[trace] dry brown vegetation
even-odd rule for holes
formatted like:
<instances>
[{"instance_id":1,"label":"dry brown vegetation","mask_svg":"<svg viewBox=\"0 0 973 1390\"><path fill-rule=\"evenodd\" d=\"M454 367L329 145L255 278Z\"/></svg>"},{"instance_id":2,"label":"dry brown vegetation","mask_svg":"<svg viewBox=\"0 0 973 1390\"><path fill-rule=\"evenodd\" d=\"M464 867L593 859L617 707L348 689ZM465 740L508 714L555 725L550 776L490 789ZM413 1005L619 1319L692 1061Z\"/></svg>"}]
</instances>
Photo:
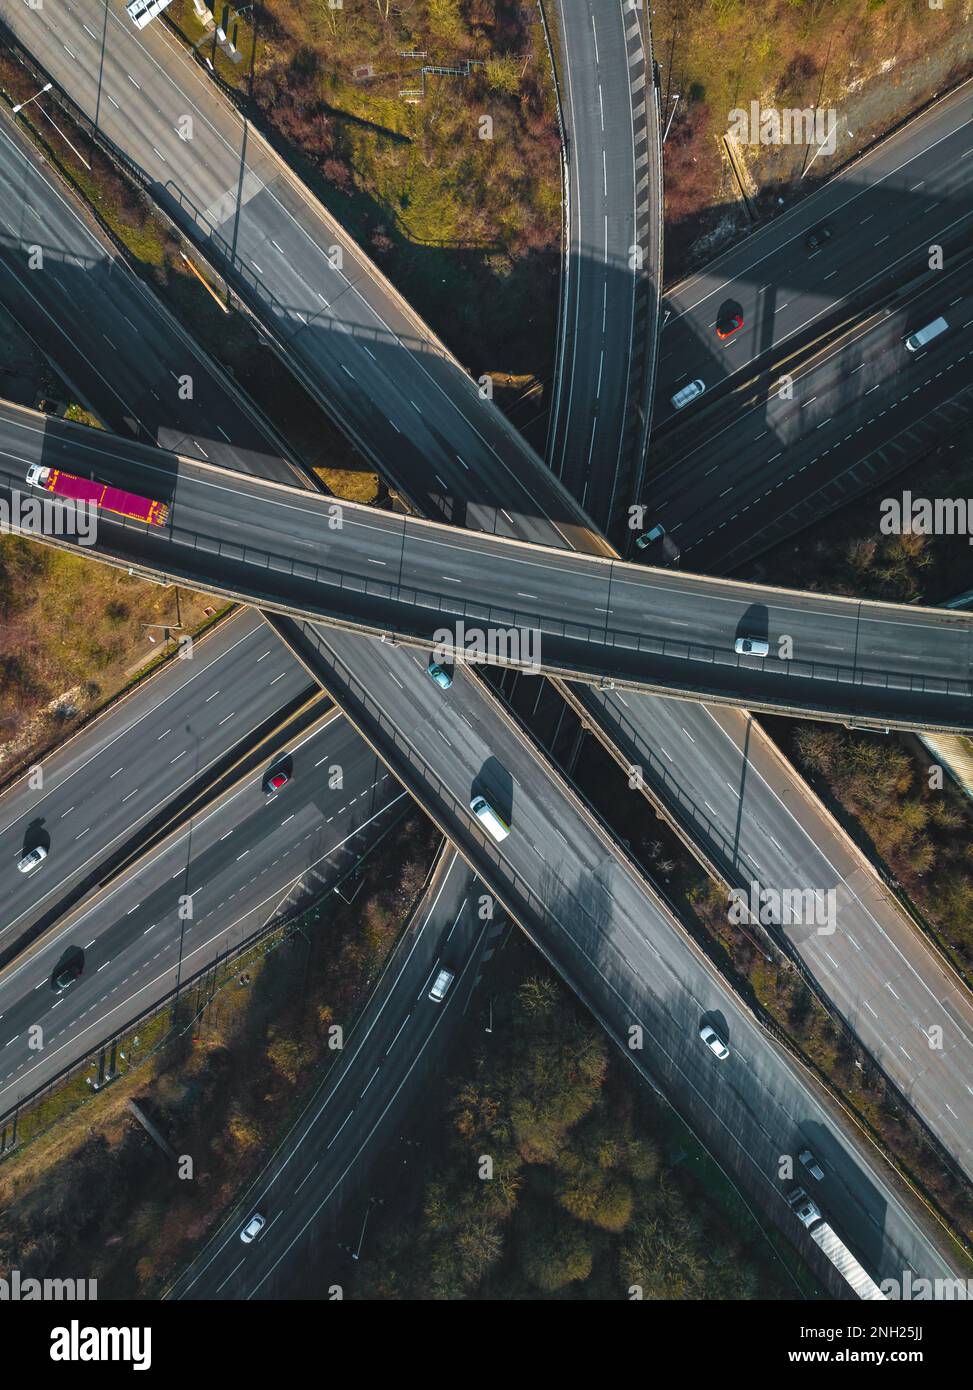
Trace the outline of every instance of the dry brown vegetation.
<instances>
[{"instance_id":1,"label":"dry brown vegetation","mask_svg":"<svg viewBox=\"0 0 973 1390\"><path fill-rule=\"evenodd\" d=\"M470 370L545 376L551 365L560 266L560 159L555 106L548 57L536 9L510 0L420 0L400 10L374 0L345 0L340 10L319 2L297 6L289 0L262 0L257 31L252 97L304 178ZM249 87L245 63L237 67L217 55L219 74L243 93ZM180 0L170 11L190 38L201 33L189 0ZM473 61L469 75L425 74L422 66L453 66ZM238 43L249 60L253 32L242 25ZM492 121L492 139L480 138L483 117Z\"/></svg>"},{"instance_id":2,"label":"dry brown vegetation","mask_svg":"<svg viewBox=\"0 0 973 1390\"><path fill-rule=\"evenodd\" d=\"M423 1163L423 1187L411 1205L399 1194L393 1208L371 1232L365 1257L356 1270L353 1296L370 1299L623 1299L638 1284L645 1299L780 1298L796 1291L739 1203L714 1168L707 1181L685 1158L697 1148L666 1114L634 1071L609 1046L603 1033L522 939L505 948L502 982L493 981L494 1031L487 1043L479 1026L465 1040L471 1055L447 1087L445 1110ZM480 1172L484 1154L492 1159L492 1176L485 1181Z\"/></svg>"},{"instance_id":3,"label":"dry brown vegetation","mask_svg":"<svg viewBox=\"0 0 973 1390\"><path fill-rule=\"evenodd\" d=\"M923 756L888 737L848 732L830 725L798 724L792 736L800 764L812 777L823 779L848 816L862 829L876 855L885 863L968 969L973 966L973 845L969 802L928 753Z\"/></svg>"},{"instance_id":4,"label":"dry brown vegetation","mask_svg":"<svg viewBox=\"0 0 973 1390\"><path fill-rule=\"evenodd\" d=\"M666 227L666 274L673 281L706 255L716 227L724 237L741 225L737 190L723 159L719 143L729 124L729 112L757 100L765 107L834 107L839 116L839 142L834 158L819 157L814 170L822 176L868 145L929 98L973 69L968 0L946 0L936 9L925 0L771 0L756 12L751 0L657 0L653 7L653 39L663 78L662 96L669 106L671 92L682 95L665 149ZM779 194L788 199L796 192L805 158L805 147L760 145L741 148L766 211L770 211Z\"/></svg>"},{"instance_id":5,"label":"dry brown vegetation","mask_svg":"<svg viewBox=\"0 0 973 1390\"><path fill-rule=\"evenodd\" d=\"M83 717L118 693L133 677L133 667L150 662L164 647L159 625L177 622L176 590L132 579L123 571L10 535L0 537L0 773L72 730ZM214 604L208 597L179 590L179 612L183 626L192 633L208 620L204 610Z\"/></svg>"},{"instance_id":6,"label":"dry brown vegetation","mask_svg":"<svg viewBox=\"0 0 973 1390\"><path fill-rule=\"evenodd\" d=\"M791 587L901 602L943 603L966 592L973 584L973 550L966 535L880 534L883 499L901 499L903 489L910 489L916 497L973 499L973 453L965 436L954 442L944 441L935 453L912 464L906 471L833 514L744 567L742 574L760 581L783 583ZM967 504L973 518L973 500Z\"/></svg>"}]
</instances>

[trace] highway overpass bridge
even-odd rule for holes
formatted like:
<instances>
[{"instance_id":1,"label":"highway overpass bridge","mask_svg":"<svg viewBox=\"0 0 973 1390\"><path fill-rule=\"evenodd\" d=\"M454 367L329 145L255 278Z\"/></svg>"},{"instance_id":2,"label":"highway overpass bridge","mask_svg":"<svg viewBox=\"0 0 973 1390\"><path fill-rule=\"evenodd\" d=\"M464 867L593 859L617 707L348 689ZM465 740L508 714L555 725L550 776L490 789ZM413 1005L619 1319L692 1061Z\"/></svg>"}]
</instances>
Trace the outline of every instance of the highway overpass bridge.
<instances>
[{"instance_id":1,"label":"highway overpass bridge","mask_svg":"<svg viewBox=\"0 0 973 1390\"><path fill-rule=\"evenodd\" d=\"M101 513L97 544L85 549L76 537L41 534L36 537L165 581L174 581L266 609L430 648L445 634L486 634L488 659L586 682L883 727L960 730L973 728L973 617L958 612L861 601L660 570L479 533L343 502L161 451L8 405L0 408L0 491L15 526L26 494L26 467L34 462L117 483L170 504L169 525L149 528ZM771 643L767 660L736 654L733 642L742 635L762 637Z\"/></svg>"}]
</instances>

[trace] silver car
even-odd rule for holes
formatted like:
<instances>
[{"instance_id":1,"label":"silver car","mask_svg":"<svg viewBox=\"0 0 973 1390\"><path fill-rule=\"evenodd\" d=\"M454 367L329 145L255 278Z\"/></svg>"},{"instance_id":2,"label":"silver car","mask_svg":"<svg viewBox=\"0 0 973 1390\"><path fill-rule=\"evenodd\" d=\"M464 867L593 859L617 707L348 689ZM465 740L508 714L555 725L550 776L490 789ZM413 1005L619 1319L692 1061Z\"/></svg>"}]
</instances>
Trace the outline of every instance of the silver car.
<instances>
[{"instance_id":1,"label":"silver car","mask_svg":"<svg viewBox=\"0 0 973 1390\"><path fill-rule=\"evenodd\" d=\"M266 1224L266 1218L262 1215L258 1213L253 1216L240 1233L240 1238L243 1243L252 1243L260 1234Z\"/></svg>"},{"instance_id":2,"label":"silver car","mask_svg":"<svg viewBox=\"0 0 973 1390\"><path fill-rule=\"evenodd\" d=\"M48 850L43 846L38 846L25 854L18 860L17 867L21 873L30 874L41 865L48 855Z\"/></svg>"},{"instance_id":3,"label":"silver car","mask_svg":"<svg viewBox=\"0 0 973 1390\"><path fill-rule=\"evenodd\" d=\"M769 642L763 639L752 637L740 637L735 640L734 649L737 654L750 655L760 657L766 657L770 652Z\"/></svg>"},{"instance_id":4,"label":"silver car","mask_svg":"<svg viewBox=\"0 0 973 1390\"><path fill-rule=\"evenodd\" d=\"M712 1026L707 1024L700 1029L699 1035L719 1060L726 1060L730 1054L728 1046Z\"/></svg>"},{"instance_id":5,"label":"silver car","mask_svg":"<svg viewBox=\"0 0 973 1390\"><path fill-rule=\"evenodd\" d=\"M799 1154L799 1161L805 1168L812 1178L819 1181L823 1179L825 1175L821 1166L810 1149L806 1149Z\"/></svg>"}]
</instances>

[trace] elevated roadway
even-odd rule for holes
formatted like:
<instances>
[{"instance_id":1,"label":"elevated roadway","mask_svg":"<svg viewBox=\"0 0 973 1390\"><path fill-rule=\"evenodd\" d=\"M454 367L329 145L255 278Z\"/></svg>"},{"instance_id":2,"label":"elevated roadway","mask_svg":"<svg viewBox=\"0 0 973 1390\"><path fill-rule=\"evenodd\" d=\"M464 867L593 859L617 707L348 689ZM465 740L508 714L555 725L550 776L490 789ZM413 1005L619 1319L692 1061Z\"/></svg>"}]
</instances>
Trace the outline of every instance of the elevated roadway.
<instances>
[{"instance_id":1,"label":"elevated roadway","mask_svg":"<svg viewBox=\"0 0 973 1390\"><path fill-rule=\"evenodd\" d=\"M9 785L0 797L0 856L4 901L0 916L0 959L35 927L56 916L79 888L102 871L113 854L137 843L139 835L164 807L210 776L227 759L250 744L263 728L278 724L286 708L307 699L314 688L286 650L256 614L243 611L194 646L193 660L172 660L157 675L41 759ZM39 843L49 850L42 869L28 876L16 873L16 860Z\"/></svg>"},{"instance_id":2,"label":"elevated roadway","mask_svg":"<svg viewBox=\"0 0 973 1390\"><path fill-rule=\"evenodd\" d=\"M429 682L427 683L431 685L431 682Z\"/></svg>"},{"instance_id":3,"label":"elevated roadway","mask_svg":"<svg viewBox=\"0 0 973 1390\"><path fill-rule=\"evenodd\" d=\"M479 878L542 950L650 1083L659 1086L766 1220L784 1229L826 1281L829 1275L783 1201L786 1185L778 1179L780 1157L808 1144L823 1159L828 1175L819 1195L823 1207L875 1278L900 1276L904 1267L950 1269L950 1259L930 1252L927 1235L918 1231L867 1150L725 984L632 861L617 846L536 746L477 679L461 671L447 693L428 680L416 653L306 624L296 634L287 622L277 623L383 759L457 846ZM511 825L510 835L498 845L470 818L470 796L483 792ZM718 1023L732 1053L720 1064L697 1036L706 1021Z\"/></svg>"},{"instance_id":4,"label":"elevated roadway","mask_svg":"<svg viewBox=\"0 0 973 1390\"><path fill-rule=\"evenodd\" d=\"M961 436L973 406L973 260L967 252L919 285L888 297L880 308L832 342L742 382L737 391L656 438L652 473L645 486L646 526L662 522L686 565L725 574L920 460L946 438ZM917 354L904 348L905 335L944 314L951 328ZM878 536L881 515L876 504L870 530ZM968 538L963 530L950 543L968 548ZM915 496L926 495L910 478Z\"/></svg>"},{"instance_id":5,"label":"elevated roadway","mask_svg":"<svg viewBox=\"0 0 973 1390\"><path fill-rule=\"evenodd\" d=\"M956 729L973 728L973 619L960 613L820 596L680 574L534 546L483 534L458 536L450 527L344 503L110 438L96 438L86 429L8 406L0 408L0 487L13 515L28 465L34 462L116 482L171 503L169 526L155 529L101 514L97 546L84 548L67 540L76 551L294 616L308 616L429 646L447 627L518 628L539 635L534 652L496 649L497 659L579 679L763 709L782 709L887 726ZM744 636L764 638L772 645L767 660L734 653L734 640Z\"/></svg>"},{"instance_id":6,"label":"elevated roadway","mask_svg":"<svg viewBox=\"0 0 973 1390\"><path fill-rule=\"evenodd\" d=\"M174 995L220 958L257 935L273 919L299 911L349 872L403 808L403 792L336 710L307 735L285 750L292 779L280 793L267 795L261 773L252 774L224 794L215 805L176 829L118 880L69 913L2 972L0 988L0 1115L9 1115L18 1104L142 1014ZM79 961L83 975L63 994L54 989L54 978L64 963ZM332 767L341 769L341 785L327 774Z\"/></svg>"},{"instance_id":7,"label":"elevated roadway","mask_svg":"<svg viewBox=\"0 0 973 1390\"><path fill-rule=\"evenodd\" d=\"M1 0L0 18L114 146L157 201L221 269L307 386L363 452L422 511L460 526L607 551L596 527L438 339L257 132L225 98L161 23L137 31L117 0L81 0L31 11L19 0ZM178 135L184 116L192 121L192 139Z\"/></svg>"}]
</instances>

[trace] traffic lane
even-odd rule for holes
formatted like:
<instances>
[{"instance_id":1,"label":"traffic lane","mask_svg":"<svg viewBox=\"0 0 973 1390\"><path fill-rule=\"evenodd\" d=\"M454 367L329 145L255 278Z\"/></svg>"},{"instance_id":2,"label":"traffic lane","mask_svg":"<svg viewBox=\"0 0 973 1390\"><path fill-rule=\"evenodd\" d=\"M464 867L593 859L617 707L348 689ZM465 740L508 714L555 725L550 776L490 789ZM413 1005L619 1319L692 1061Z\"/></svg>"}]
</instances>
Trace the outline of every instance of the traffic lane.
<instances>
[{"instance_id":1,"label":"traffic lane","mask_svg":"<svg viewBox=\"0 0 973 1390\"><path fill-rule=\"evenodd\" d=\"M98 400L111 425L162 447L246 471L262 472L285 481L296 481L295 469L236 399L231 387L200 354L174 321L160 315L159 306L125 263L107 248L52 183L32 146L0 129L0 204L7 235L0 234L0 297L44 351L58 362L60 370L88 400ZM43 264L37 269L28 253L40 248ZM111 360L110 373L98 364Z\"/></svg>"},{"instance_id":2,"label":"traffic lane","mask_svg":"<svg viewBox=\"0 0 973 1390\"><path fill-rule=\"evenodd\" d=\"M217 1232L173 1288L175 1298L265 1298L281 1296L311 1239L318 1248L325 1229L330 1233L340 1211L365 1184L371 1164L400 1121L416 1081L430 1060L443 1055L443 1036L458 1024L476 973L484 927L475 910L474 877L456 853L448 850L396 947L385 974L347 1038L345 1049L265 1170L234 1205ZM457 977L441 1004L428 999L430 982L440 962L448 960ZM247 1249L239 1233L254 1211L264 1215L268 1223L257 1242Z\"/></svg>"},{"instance_id":3,"label":"traffic lane","mask_svg":"<svg viewBox=\"0 0 973 1390\"><path fill-rule=\"evenodd\" d=\"M126 700L40 760L0 797L0 857L4 906L0 918L0 946L14 940L116 848L136 836L141 826L286 706L310 691L306 675L273 633L250 612L239 614L192 648L193 660L174 659ZM15 865L25 851L40 844L48 849L48 859L31 875L19 873Z\"/></svg>"},{"instance_id":4,"label":"traffic lane","mask_svg":"<svg viewBox=\"0 0 973 1390\"><path fill-rule=\"evenodd\" d=\"M553 469L603 529L607 529L619 483L632 462L622 456L632 358L635 275L630 253L635 241L635 159L632 103L624 18L621 6L599 11L584 0L560 0L558 15L564 50L569 57L561 69L571 184L571 241L565 299L565 344L548 460Z\"/></svg>"},{"instance_id":5,"label":"traffic lane","mask_svg":"<svg viewBox=\"0 0 973 1390\"><path fill-rule=\"evenodd\" d=\"M340 686L351 717L362 720L423 805L435 805L444 826L490 887L630 1057L654 1077L735 1178L801 1244L777 1178L780 1155L790 1152L802 1125L813 1119L835 1133L841 1127L807 1088L784 1054L765 1036L635 869L595 828L544 758L496 708L479 682L460 671L447 693L430 682L411 652L304 625L321 652L327 685ZM892 1276L905 1265L945 1272L949 1266L931 1246L849 1134L837 1136L861 1210L840 1212L875 1272ZM487 839L465 808L476 790L487 792L512 829L500 846ZM734 1055L720 1064L697 1036L701 1023L718 1020ZM643 1028L643 1048L630 1051L631 1026ZM353 664L354 684L342 675Z\"/></svg>"},{"instance_id":6,"label":"traffic lane","mask_svg":"<svg viewBox=\"0 0 973 1390\"><path fill-rule=\"evenodd\" d=\"M965 616L738 585L533 548L477 534L454 540L450 529L358 508L242 476L214 473L189 460L179 460L178 498L170 525L162 535L101 517L101 532L111 535L114 553L217 591L231 589L271 608L284 606L395 630L424 642L447 622L478 620L535 630L543 635L543 664L583 675L604 674L650 687L661 683L694 695L882 717L889 722L938 721L962 727L972 686L969 677L970 621ZM149 495L158 495L175 462L140 446L97 440L8 407L3 410L7 486L18 491L25 450L54 466L105 466ZM735 637L767 637L774 645L766 663L732 651Z\"/></svg>"},{"instance_id":7,"label":"traffic lane","mask_svg":"<svg viewBox=\"0 0 973 1390\"><path fill-rule=\"evenodd\" d=\"M973 200L962 183L953 198L947 197L918 212L915 226L903 230L906 245L894 262L875 270L875 244L861 243L857 253L836 246L841 227L835 222L835 241L808 257L807 283L801 288L770 283L750 288L731 286L722 304L709 309L716 316L704 326L682 322L677 348L660 356L660 382L656 406L658 421L674 423L698 415L706 400L705 394L678 411L671 400L677 389L691 379L702 379L709 394L743 371L750 372L770 352L775 358L857 314L868 312L895 284L929 272L929 244L963 243L968 240ZM884 230L891 214L884 209L865 217L881 245L892 235ZM932 226L932 209L948 213L941 226ZM735 318L743 318L742 326L731 331Z\"/></svg>"},{"instance_id":8,"label":"traffic lane","mask_svg":"<svg viewBox=\"0 0 973 1390\"><path fill-rule=\"evenodd\" d=\"M278 324L291 352L310 368L312 385L326 392L328 405L360 446L380 458L410 495L436 505L437 514L466 518L491 530L523 526L529 535L557 543L606 550L594 527L497 409L428 337L425 329L350 242L229 106L161 25L137 32L126 18L83 3L53 17L3 12L14 30L89 115L98 110L101 128L143 171L158 196L183 225L201 229L215 255L229 257L250 298ZM340 302L340 319L363 337L387 346L374 363L356 346L356 392L340 369L346 344L322 329L323 304ZM394 419L375 407L401 378L410 402ZM436 439L430 452L411 445L417 410L428 414ZM179 139L180 122L188 114L195 122L192 141ZM265 249L257 257L242 252L250 237ZM101 55L103 20L110 43Z\"/></svg>"},{"instance_id":9,"label":"traffic lane","mask_svg":"<svg viewBox=\"0 0 973 1390\"><path fill-rule=\"evenodd\" d=\"M973 1177L973 1094L968 1087L973 1054L973 1009L960 986L840 832L820 802L795 775L756 722L739 711L687 707L676 702L591 690L576 692L630 760L670 806L736 889L761 892L813 891L817 923L802 924L777 906L785 898L772 899L766 910L833 1004L874 1058L962 1167ZM699 787L695 798L683 789Z\"/></svg>"},{"instance_id":10,"label":"traffic lane","mask_svg":"<svg viewBox=\"0 0 973 1390\"><path fill-rule=\"evenodd\" d=\"M944 143L966 128L973 91L973 78L936 101L890 136L792 207L713 259L707 266L672 288L683 313L692 312L709 292L708 283L729 284L780 251L782 238L791 244L815 227L824 216L867 195L870 190L878 190L888 179L900 175L900 183L909 189L916 183L910 167L921 161L923 168L941 172L953 163L954 147Z\"/></svg>"},{"instance_id":11,"label":"traffic lane","mask_svg":"<svg viewBox=\"0 0 973 1390\"><path fill-rule=\"evenodd\" d=\"M388 825L403 797L400 790L343 720L294 745L294 781L277 796L267 796L260 779L253 779L174 834L121 881L75 912L37 948L0 978L0 1105L5 1111L134 1018L283 912L290 914L325 891ZM53 981L61 966L79 959L84 973L67 991L55 995ZM44 1031L43 1050L30 1041L38 1024ZM343 770L343 786L330 787L334 767Z\"/></svg>"},{"instance_id":12,"label":"traffic lane","mask_svg":"<svg viewBox=\"0 0 973 1390\"><path fill-rule=\"evenodd\" d=\"M732 565L737 554L811 486L816 488L861 463L864 450L877 450L913 420L934 410L968 380L973 358L973 266L968 264L948 273L907 306L895 308L787 376L787 390L782 397L780 376L762 382L737 405L733 423L706 430L681 431L662 440L655 455L660 467L650 484L653 495L650 522L661 522L693 564L702 565L718 551ZM921 353L909 353L903 345L905 335L945 313L951 328Z\"/></svg>"},{"instance_id":13,"label":"traffic lane","mask_svg":"<svg viewBox=\"0 0 973 1390\"><path fill-rule=\"evenodd\" d=\"M244 276L250 302L269 320L288 351L327 396L331 408L356 439L425 511L450 521L500 535L523 536L552 545L586 544L605 550L588 519L488 400L480 397L468 377L421 337L391 299L380 299L366 270L334 266L327 233L321 245L311 239L299 220L305 209L301 192L282 175L275 183L254 193L239 217L233 216L233 272Z\"/></svg>"},{"instance_id":14,"label":"traffic lane","mask_svg":"<svg viewBox=\"0 0 973 1390\"><path fill-rule=\"evenodd\" d=\"M969 127L971 85L969 81L876 150L723 255L666 297L667 318L660 353L659 420L672 413L666 388L669 380L711 374L714 382L748 365L756 355L810 325L825 311L927 253L929 244L968 225L973 203L963 162L973 149ZM754 330L740 335L728 355L714 333L716 321L731 305L740 308ZM834 239L818 252L809 252L805 237L822 222L833 225Z\"/></svg>"}]
</instances>

